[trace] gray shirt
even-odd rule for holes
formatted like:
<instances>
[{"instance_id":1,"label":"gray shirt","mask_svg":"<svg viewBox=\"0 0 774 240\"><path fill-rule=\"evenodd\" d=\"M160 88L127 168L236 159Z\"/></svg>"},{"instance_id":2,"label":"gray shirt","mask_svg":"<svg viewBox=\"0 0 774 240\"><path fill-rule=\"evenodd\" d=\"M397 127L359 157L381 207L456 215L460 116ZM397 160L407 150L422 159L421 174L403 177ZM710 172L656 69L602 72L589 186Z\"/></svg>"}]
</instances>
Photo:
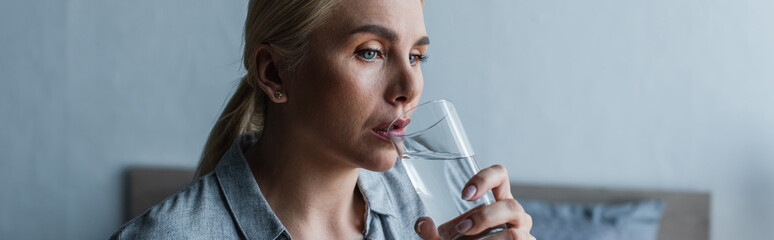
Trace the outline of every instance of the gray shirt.
<instances>
[{"instance_id":1,"label":"gray shirt","mask_svg":"<svg viewBox=\"0 0 774 240\"><path fill-rule=\"evenodd\" d=\"M124 225L110 239L292 239L286 229L271 209L254 179L243 153L258 141L258 132L240 136L223 156L213 172L196 179L176 193ZM361 169L357 184L364 196L367 207L365 223L364 236L369 239L419 239L413 228L416 219L426 214L423 206L399 160L393 168L384 172L374 172Z\"/></svg>"}]
</instances>

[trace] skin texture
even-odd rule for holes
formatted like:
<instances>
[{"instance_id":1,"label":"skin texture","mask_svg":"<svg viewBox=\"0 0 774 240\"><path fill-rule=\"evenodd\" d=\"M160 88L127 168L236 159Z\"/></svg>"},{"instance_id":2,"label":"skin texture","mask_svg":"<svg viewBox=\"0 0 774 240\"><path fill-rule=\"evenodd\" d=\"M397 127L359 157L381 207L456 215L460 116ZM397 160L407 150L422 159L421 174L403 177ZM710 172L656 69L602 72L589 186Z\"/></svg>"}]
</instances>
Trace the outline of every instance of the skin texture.
<instances>
[{"instance_id":1,"label":"skin texture","mask_svg":"<svg viewBox=\"0 0 774 240\"><path fill-rule=\"evenodd\" d=\"M269 204L294 239L363 239L365 203L356 186L359 168L375 171L386 171L394 165L397 155L392 144L377 137L372 130L379 125L390 122L404 111L417 105L423 88L423 81L419 58L427 49L428 42L420 0L343 0L331 13L324 23L312 32L309 41L309 53L298 71L290 72L276 65L279 61L269 45L264 45L255 52L258 85L270 98L264 129L257 144L249 149L245 154L254 176ZM480 209L489 209L488 215L476 218L470 233L481 227L499 225L507 222L528 233L531 222L524 224L524 209L496 207L503 204L494 204ZM474 184L483 191L473 197L479 198L485 189L500 188L500 200L510 202L504 195L510 195L507 174L502 173L484 174ZM441 225L439 235L431 221L420 224L434 230L423 230L420 235L426 239L437 239L449 235L450 228ZM283 97L274 97L277 91L283 92ZM519 206L512 198L511 207Z\"/></svg>"}]
</instances>

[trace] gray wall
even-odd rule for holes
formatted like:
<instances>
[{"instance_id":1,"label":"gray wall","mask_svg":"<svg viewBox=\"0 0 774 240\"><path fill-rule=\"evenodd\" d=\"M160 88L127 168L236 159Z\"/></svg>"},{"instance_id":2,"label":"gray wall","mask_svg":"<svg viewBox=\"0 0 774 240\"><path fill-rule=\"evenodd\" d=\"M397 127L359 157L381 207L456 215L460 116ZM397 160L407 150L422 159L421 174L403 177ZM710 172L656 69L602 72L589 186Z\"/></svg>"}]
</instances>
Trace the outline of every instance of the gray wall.
<instances>
[{"instance_id":1,"label":"gray wall","mask_svg":"<svg viewBox=\"0 0 774 240\"><path fill-rule=\"evenodd\" d=\"M0 226L0 239L105 239L122 224L122 173L126 167L139 164L194 167L207 134L235 82L241 75L241 34L246 8L246 1L169 1L100 1L64 0L4 1L0 2L0 112Z\"/></svg>"},{"instance_id":2,"label":"gray wall","mask_svg":"<svg viewBox=\"0 0 774 240\"><path fill-rule=\"evenodd\" d=\"M774 60L774 2L750 0L688 1L428 1L426 5L427 28L432 40L429 62L424 66L426 85L424 100L445 98L455 102L482 165L505 164L515 182L712 191L712 239L766 239L774 234L774 160ZM240 67L241 33L246 1L166 1L0 0L0 127L0 239L104 239L122 223L122 171L128 166L140 164L193 167L211 125L242 71Z\"/></svg>"},{"instance_id":3,"label":"gray wall","mask_svg":"<svg viewBox=\"0 0 774 240\"><path fill-rule=\"evenodd\" d=\"M774 234L774 83L774 1L736 0L701 1L689 0L622 1L600 0L578 1L503 1L426 1L426 22L432 42L429 63L423 67L426 80L426 98L447 98L455 102L482 165L501 163L509 169L511 179L519 182L662 189L683 189L712 191L712 239L770 239Z\"/></svg>"}]
</instances>

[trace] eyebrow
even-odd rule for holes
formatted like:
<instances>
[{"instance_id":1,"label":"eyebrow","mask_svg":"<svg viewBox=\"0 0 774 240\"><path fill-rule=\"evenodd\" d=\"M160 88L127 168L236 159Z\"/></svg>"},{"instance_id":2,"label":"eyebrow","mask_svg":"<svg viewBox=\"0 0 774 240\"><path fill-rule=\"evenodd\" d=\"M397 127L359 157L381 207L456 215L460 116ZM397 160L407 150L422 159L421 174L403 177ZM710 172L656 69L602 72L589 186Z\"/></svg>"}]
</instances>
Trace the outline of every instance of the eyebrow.
<instances>
[{"instance_id":1,"label":"eyebrow","mask_svg":"<svg viewBox=\"0 0 774 240\"><path fill-rule=\"evenodd\" d=\"M370 33L378 35L381 37L393 42L397 41L397 34L391 30L382 26L376 25L363 25L351 31L349 35L360 33ZM430 44L428 36L424 36L414 43L415 46L424 45Z\"/></svg>"}]
</instances>

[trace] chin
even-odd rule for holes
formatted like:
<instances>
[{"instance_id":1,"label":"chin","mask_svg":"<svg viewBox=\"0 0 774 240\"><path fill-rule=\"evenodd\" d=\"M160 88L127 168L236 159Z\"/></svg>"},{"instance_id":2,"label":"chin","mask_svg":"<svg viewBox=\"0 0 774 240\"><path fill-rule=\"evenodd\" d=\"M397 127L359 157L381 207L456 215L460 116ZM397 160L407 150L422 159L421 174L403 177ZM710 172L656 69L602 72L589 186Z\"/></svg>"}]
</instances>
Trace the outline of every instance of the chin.
<instances>
[{"instance_id":1,"label":"chin","mask_svg":"<svg viewBox=\"0 0 774 240\"><path fill-rule=\"evenodd\" d=\"M368 170L378 172L382 172L386 171L390 169L395 165L397 158L397 153L391 152L392 153L380 154L377 156L370 158L372 161L364 162L362 168Z\"/></svg>"}]
</instances>

